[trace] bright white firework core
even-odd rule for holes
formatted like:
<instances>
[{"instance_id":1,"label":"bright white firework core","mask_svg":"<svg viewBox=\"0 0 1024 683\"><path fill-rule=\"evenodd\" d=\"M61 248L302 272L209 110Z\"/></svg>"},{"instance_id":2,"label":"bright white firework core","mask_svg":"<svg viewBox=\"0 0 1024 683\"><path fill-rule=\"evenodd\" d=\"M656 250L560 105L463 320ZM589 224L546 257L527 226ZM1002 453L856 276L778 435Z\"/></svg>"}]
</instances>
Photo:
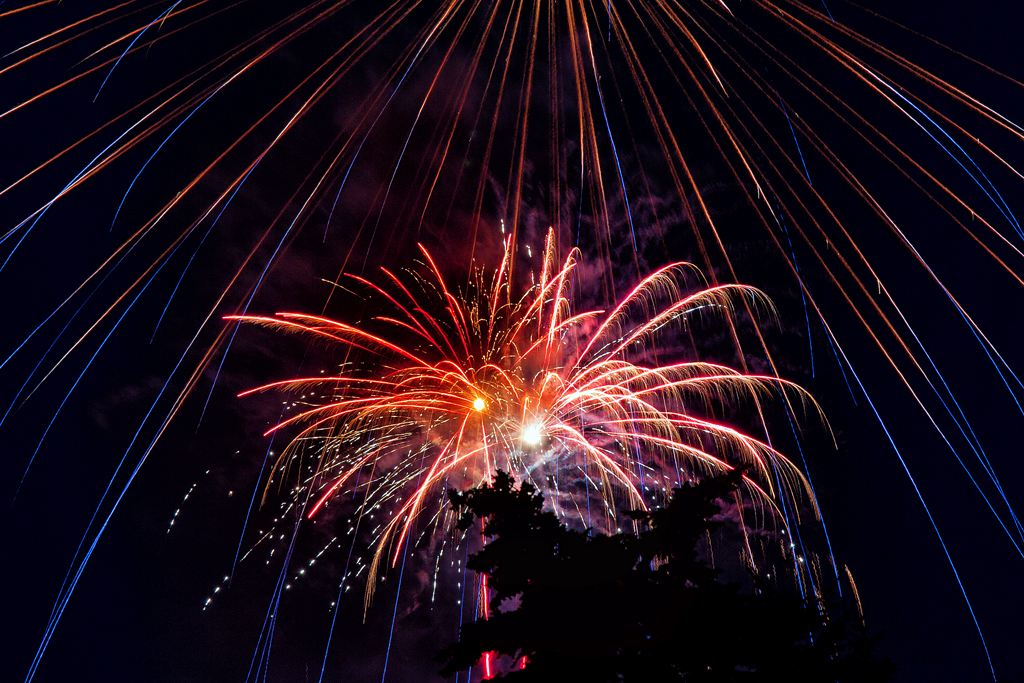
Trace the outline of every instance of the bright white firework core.
<instances>
[{"instance_id":1,"label":"bright white firework core","mask_svg":"<svg viewBox=\"0 0 1024 683\"><path fill-rule=\"evenodd\" d=\"M524 443L530 446L536 446L541 442L542 434L540 425L533 423L525 427L522 432L522 439Z\"/></svg>"},{"instance_id":2,"label":"bright white firework core","mask_svg":"<svg viewBox=\"0 0 1024 683\"><path fill-rule=\"evenodd\" d=\"M476 398L473 402L473 408L477 411L482 411L485 406L485 401L481 398Z\"/></svg>"}]
</instances>

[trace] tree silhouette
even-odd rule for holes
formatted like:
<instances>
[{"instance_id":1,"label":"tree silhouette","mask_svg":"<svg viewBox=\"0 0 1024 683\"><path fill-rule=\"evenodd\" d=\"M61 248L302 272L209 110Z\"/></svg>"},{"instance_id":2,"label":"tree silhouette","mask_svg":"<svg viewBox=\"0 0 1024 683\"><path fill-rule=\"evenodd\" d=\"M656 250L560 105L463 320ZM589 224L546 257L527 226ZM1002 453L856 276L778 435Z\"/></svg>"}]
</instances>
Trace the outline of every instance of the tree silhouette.
<instances>
[{"instance_id":1,"label":"tree silhouette","mask_svg":"<svg viewBox=\"0 0 1024 683\"><path fill-rule=\"evenodd\" d=\"M668 506L654 511L626 513L643 529L639 534L593 535L566 529L552 513L542 511L543 497L529 482L516 489L510 476L499 470L492 483L464 492L449 491L450 502L460 514L459 529L468 529L477 518L485 522L486 546L470 558L468 567L489 577L491 618L464 625L458 642L444 649L437 658L447 676L476 664L487 651L529 664L497 675L520 683L559 681L702 681L872 682L889 680L892 668L888 660L874 658L862 625L834 615L842 610L774 589L755 574L753 591L741 592L737 584L726 584L698 555L698 541L721 525L711 520L722 508L715 501L728 497L737 487L742 472L737 471L676 490Z\"/></svg>"}]
</instances>

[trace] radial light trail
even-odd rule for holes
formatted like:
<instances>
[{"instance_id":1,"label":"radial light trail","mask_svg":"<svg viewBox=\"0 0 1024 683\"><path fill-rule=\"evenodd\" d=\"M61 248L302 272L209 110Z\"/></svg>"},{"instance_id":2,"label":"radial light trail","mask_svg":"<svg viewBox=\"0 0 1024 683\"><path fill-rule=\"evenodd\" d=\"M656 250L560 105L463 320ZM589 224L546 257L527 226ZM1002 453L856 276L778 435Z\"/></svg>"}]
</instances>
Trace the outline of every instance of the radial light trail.
<instances>
[{"instance_id":1,"label":"radial light trail","mask_svg":"<svg viewBox=\"0 0 1024 683\"><path fill-rule=\"evenodd\" d=\"M54 441L114 345L132 335L139 309L159 310L165 364L136 372L160 374L151 410L121 435L162 433L196 388L210 401L240 316L278 281L307 232L316 234L328 271L370 273L425 235L478 248L500 229L520 251L552 224L603 263L596 287L611 302L654 263L689 258L747 315L760 299L718 282L749 282L767 291L800 290L811 352L824 334L844 375L854 373L877 399L891 384L970 484L1020 553L1024 536L1005 462L992 457L1000 440L1015 441L1024 414L981 428L988 410L963 398L964 389L998 380L1005 404L1019 410L1022 385L1010 362L1013 339L986 305L993 291L1017 308L1024 299L1024 233L1018 221L1024 131L1012 112L956 84L962 75L912 62L862 30L882 23L864 8L799 0L621 0L441 0L318 0L286 4L258 0L130 1L95 12L80 3L39 2L0 11L8 31L0 51L0 132L14 149L0 174L0 276L10 291L54 291L33 311L11 318L0 369L10 390L1 427L42 447L15 464L17 470L67 451ZM702 430L661 403L690 390L675 375L582 374L612 344L606 337L570 365L556 339L579 341L604 314L572 320L560 309L552 272L532 318L557 330L516 349L529 367L504 377L481 361L481 337L459 304L445 302L434 322L420 318L397 281L377 293L394 297L393 327L451 361L454 397L396 406L450 417L440 436L410 418L413 454L430 442L440 460L428 484L437 492L451 479L453 463L495 463L496 453L523 452L516 465L552 457L553 443L579 459L555 470L597 475L586 497L642 498L646 468L635 453ZM372 386L338 380L335 410L306 415L316 435L378 413L352 399ZM373 352L413 360L322 320L299 316L272 323ZM771 378L750 375L731 317L727 323L740 370L702 369L721 383L779 383L774 350L760 340ZM618 399L660 410L645 426L635 421L590 434L590 417L610 411ZM422 518L428 498L409 497L404 472L366 488L400 504L408 520ZM772 265L766 282L749 279L735 253L763 242ZM749 476L769 501L783 500L759 466L778 457L761 451ZM998 79L1014 103L1023 84L954 53L958 62ZM198 230L212 258L201 267L178 248ZM921 471L939 464L901 461L925 494L939 487ZM950 559L971 557L968 536L945 533ZM712 470L734 462L704 451L684 458ZM500 280L510 289L523 265L511 257ZM512 313L487 300L499 331ZM112 502L99 486L97 519L107 518ZM568 511L572 496L560 482L551 492ZM604 395L588 382L606 380L623 394ZM955 362L938 351L961 334ZM747 213L742 228L727 220L728 206ZM533 374L550 362L555 371L547 385ZM392 450L404 442L397 425L385 441ZM376 530L382 542L406 534L397 528ZM56 253L77 268L50 268ZM920 296L941 310L917 311ZM323 460L323 476L344 466Z\"/></svg>"}]
</instances>

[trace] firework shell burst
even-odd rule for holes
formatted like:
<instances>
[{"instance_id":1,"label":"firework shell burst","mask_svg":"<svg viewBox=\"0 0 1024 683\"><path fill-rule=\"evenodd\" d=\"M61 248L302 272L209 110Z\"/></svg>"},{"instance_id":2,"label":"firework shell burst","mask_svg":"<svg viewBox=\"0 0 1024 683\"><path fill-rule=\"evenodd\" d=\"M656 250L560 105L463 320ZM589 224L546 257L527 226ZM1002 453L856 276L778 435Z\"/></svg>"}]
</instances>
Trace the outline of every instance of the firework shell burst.
<instances>
[{"instance_id":1,"label":"firework shell burst","mask_svg":"<svg viewBox=\"0 0 1024 683\"><path fill-rule=\"evenodd\" d=\"M991 587L1017 583L1024 539L1016 488L1023 384L1012 363L1018 343L1022 252L1020 83L1008 3L975 3L968 14L926 3L837 3L800 0L645 2L266 2L77 3L18 0L2 6L0 117L5 143L0 183L2 264L8 292L3 360L12 506L9 547L35 549L71 516L88 519L80 540L53 540L37 564L8 562L26 607L10 613L30 634L37 615L51 614L25 680L32 680L80 578L107 589L86 567L113 519L124 517L140 471L187 466L162 452L215 451L219 392L232 370L236 324L218 325L223 314L273 310L305 252L316 250L318 272L371 272L418 239L478 247L500 228L515 243L537 242L536 225L575 226L588 254L598 253L607 292L666 259L692 258L716 287L697 293L692 268L677 264L656 273L611 311L581 315L579 258L549 259L534 288L521 297L510 259L451 293L430 261L373 292L381 317L349 326L309 316L279 315L259 321L317 338L339 350L337 378L279 383L323 398L280 431L297 439L281 460L307 513L347 490L369 515L397 520L375 530L379 563L397 556L412 534L445 528L443 488L477 484L499 465L536 482L565 521L582 520L610 528L622 507L654 503L668 484L747 463L747 494L768 509L806 490L797 468L757 440L718 423L739 397L753 397L752 422L767 401L808 399L773 369L760 378L709 363L683 363L677 336L695 317L716 316L732 335L748 309L770 314L770 304L752 288L718 285L717 277L760 285L786 306L787 290L798 295L813 389L833 414L850 413L839 434L845 450L878 456L813 472L844 519L837 547L864 558L864 591L890 607L892 648L931 678L970 678L976 666L960 624L977 631L988 667L1015 665L1018 642L1019 609ZM962 599L967 609L936 620L933 606ZM906 496L918 500L926 516L889 508ZM764 347L770 365L790 349ZM73 511L48 523L39 510ZM138 409L106 418L129 399ZM59 569L77 543L66 580ZM104 664L120 659L95 646ZM948 16L946 35L929 35ZM111 476L90 488L93 472Z\"/></svg>"},{"instance_id":2,"label":"firework shell burst","mask_svg":"<svg viewBox=\"0 0 1024 683\"><path fill-rule=\"evenodd\" d=\"M246 391L289 390L320 397L320 402L273 427L268 434L300 424L300 431L280 455L274 472L310 456L315 462L311 479L295 489L311 518L339 491L365 489L359 514L385 506L392 514L373 529L375 551L367 593L368 603L382 560L395 564L418 525L429 532L449 529L452 519L444 503L446 489L478 485L499 467L539 486L562 519L605 530L613 529L620 507L646 508L686 480L746 466L745 490L761 509L778 510L780 499L814 498L800 470L767 443L705 416L743 396L758 401L782 394L818 408L805 391L778 377L749 374L712 362L675 362L656 344L700 316L719 316L732 326L737 302L752 311L771 313L771 303L757 290L743 285L719 285L685 293L684 283L701 275L690 263L671 263L648 276L610 310L573 311L574 288L578 286L578 252L574 250L559 266L550 232L539 280L520 298L513 298L510 239L500 267L490 274L477 270L464 290L454 294L425 248L423 270L411 273L410 283L385 269L386 287L355 276L393 315L376 315L366 327L298 313L233 318L324 339L350 357L353 350L366 362L345 362L336 376L291 379ZM591 497L599 512L591 514Z\"/></svg>"}]
</instances>

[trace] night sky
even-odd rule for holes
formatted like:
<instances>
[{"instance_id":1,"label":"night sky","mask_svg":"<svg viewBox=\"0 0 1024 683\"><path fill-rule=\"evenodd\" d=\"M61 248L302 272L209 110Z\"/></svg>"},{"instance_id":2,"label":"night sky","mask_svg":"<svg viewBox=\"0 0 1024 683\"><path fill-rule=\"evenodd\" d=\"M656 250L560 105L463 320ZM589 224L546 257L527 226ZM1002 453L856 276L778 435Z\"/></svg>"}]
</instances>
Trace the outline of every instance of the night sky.
<instances>
[{"instance_id":1,"label":"night sky","mask_svg":"<svg viewBox=\"0 0 1024 683\"><path fill-rule=\"evenodd\" d=\"M332 365L322 347L242 326L223 364L218 352L125 488L188 377L224 327L216 320L246 304L249 283L214 303L264 230L270 235L243 272L250 284L281 244L248 312L322 311L340 270L368 274L409 263L418 239L436 253L445 272L460 273L473 248L459 222L471 214L471 196L459 189L451 211L435 210L420 230L372 211L416 116L418 99L394 101L336 207L328 191L307 220L281 240L301 201L305 179L371 86L386 75L404 34L363 60L255 171L206 237L212 216L174 253L136 302L117 299L173 242L286 121L290 111L273 114L253 140L230 152L149 239L124 253L124 266L75 298L53 320L46 318L93 270L315 64L380 8L359 6L287 47L248 81L214 99L147 165L160 140L140 145L52 207L29 233L24 226L2 241L4 310L0 351L9 360L0 371L3 457L3 577L8 632L0 651L2 680L24 680L76 551L86 552L110 505L89 521L124 454L107 501L126 491L86 566L33 680L244 681L257 654L290 528L237 563L275 520L281 495L246 519L268 449L280 449L261 434L279 419L286 396L270 393L238 400L239 391ZM830 285L828 273L797 247L801 270L871 399L841 365L820 322L808 317L796 282L759 229L733 178L714 162L710 144L687 141L687 154L707 154L708 162L694 164L739 280L762 288L779 308L780 325L767 332L783 376L808 388L825 410L838 450L821 424L808 421L801 442L837 563L855 577L871 632L883 636L878 649L898 665L897 680L991 681L985 651L931 520L944 538L1001 680L1024 680L1021 556L948 447ZM346 502L300 533L289 581L277 615L267 681L317 681L333 624L324 680L376 681L382 675L392 617L397 616L386 681L438 681L433 654L457 636L462 574L443 568L434 589L431 547L410 555L396 603L397 571L381 586L364 622L360 581L332 608L348 554ZM778 108L764 117L786 154L801 153L806 175L858 237L953 391L1015 509L1024 509L1020 438L1024 416L958 312L806 142L798 151ZM254 3L254 11L215 17L120 64L97 97L107 66L34 105L0 117L0 186L6 187L42 162L266 24L274 3ZM925 198L781 77L777 95L822 133L896 220L1017 373L1024 288L951 223L950 212L967 221L970 212L947 197ZM1024 91L1019 29L1024 13L1003 3L871 2L864 5L1007 75L1008 79L838 1L826 3L834 18L937 74L1013 121L1024 121ZM936 145L887 107L837 79L833 87L954 193L980 207L1012 245L994 248L1014 273L1024 274L1022 238ZM158 5L99 29L81 41L0 74L0 108L6 110L82 69L75 64L120 31L150 21L166 7ZM123 120L0 197L4 234L55 195L128 124ZM700 257L668 180L652 171L649 181L665 226L660 238L640 227L640 270ZM631 243L622 220L605 257L588 217L569 213L563 239L576 238L593 271L622 289L638 280ZM0 54L85 16L67 2L21 12L9 1L0 8ZM499 254L503 177L491 180L475 257L493 262ZM544 211L548 190L527 179L520 239L537 247L551 216ZM969 131L1014 166L1024 167L1024 141L981 121ZM926 382L912 384L976 476L982 470ZM436 143L428 135L443 113L428 109L408 143L407 174ZM986 159L985 169L1011 211L1020 211L1024 181ZM113 304L115 313L23 400L79 337ZM337 294L325 313L358 319L362 304ZM797 446L780 420L778 448L791 455ZM635 102L625 106L633 127L646 120ZM414 75L404 87L424 93L428 77ZM391 206L408 200L399 174ZM812 75L828 77L829 64L807 64ZM211 313L215 321L192 341L199 324ZM689 117L685 103L672 102L674 116ZM530 149L539 170L549 151ZM824 536L809 531L809 539L824 553ZM715 274L728 281L725 263L715 262ZM929 508L925 512L900 456ZM738 17L750 17L744 2L735 2ZM655 210L637 209L638 223Z\"/></svg>"}]
</instances>

